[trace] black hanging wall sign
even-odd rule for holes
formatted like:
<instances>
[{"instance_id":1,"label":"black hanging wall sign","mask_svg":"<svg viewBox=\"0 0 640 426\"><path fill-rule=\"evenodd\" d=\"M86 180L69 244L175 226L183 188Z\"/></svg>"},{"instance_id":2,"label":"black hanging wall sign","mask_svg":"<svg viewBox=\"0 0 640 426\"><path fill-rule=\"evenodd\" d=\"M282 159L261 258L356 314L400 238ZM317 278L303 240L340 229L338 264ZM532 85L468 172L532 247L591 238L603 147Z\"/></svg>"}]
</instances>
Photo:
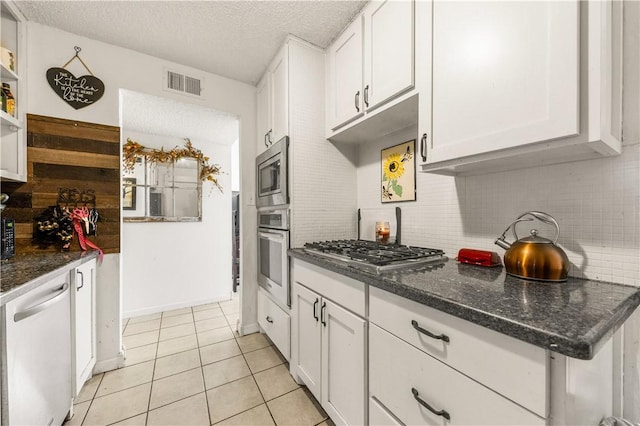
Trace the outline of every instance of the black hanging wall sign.
<instances>
[{"instance_id":1,"label":"black hanging wall sign","mask_svg":"<svg viewBox=\"0 0 640 426\"><path fill-rule=\"evenodd\" d=\"M91 105L100 99L104 93L104 84L99 78L95 77L79 55L81 48L75 45L75 55L62 67L56 67L48 69L46 75L49 84L56 94L76 110ZM90 74L77 77L64 68L75 59L78 59Z\"/></svg>"}]
</instances>

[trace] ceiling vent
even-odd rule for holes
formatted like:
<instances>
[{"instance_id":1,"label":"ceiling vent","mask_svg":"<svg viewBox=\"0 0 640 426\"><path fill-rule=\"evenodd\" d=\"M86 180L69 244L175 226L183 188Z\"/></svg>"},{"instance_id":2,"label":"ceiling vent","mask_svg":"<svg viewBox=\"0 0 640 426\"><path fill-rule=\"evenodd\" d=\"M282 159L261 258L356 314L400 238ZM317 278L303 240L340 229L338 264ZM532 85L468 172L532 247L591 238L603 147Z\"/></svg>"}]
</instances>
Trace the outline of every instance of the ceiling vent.
<instances>
[{"instance_id":1,"label":"ceiling vent","mask_svg":"<svg viewBox=\"0 0 640 426\"><path fill-rule=\"evenodd\" d=\"M165 68L164 71L164 90L171 92L184 94L201 98L202 86L202 79L200 78L190 76Z\"/></svg>"}]
</instances>

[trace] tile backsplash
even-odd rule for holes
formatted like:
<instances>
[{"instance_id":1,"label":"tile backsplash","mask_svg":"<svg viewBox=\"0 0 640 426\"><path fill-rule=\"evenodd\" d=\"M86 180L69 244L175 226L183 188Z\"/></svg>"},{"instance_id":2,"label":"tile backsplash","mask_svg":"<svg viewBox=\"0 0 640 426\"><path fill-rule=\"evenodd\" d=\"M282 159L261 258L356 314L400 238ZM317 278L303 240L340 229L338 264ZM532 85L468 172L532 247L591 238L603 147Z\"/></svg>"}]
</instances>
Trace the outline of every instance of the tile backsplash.
<instances>
[{"instance_id":1,"label":"tile backsplash","mask_svg":"<svg viewBox=\"0 0 640 426\"><path fill-rule=\"evenodd\" d=\"M566 252L572 264L569 275L640 286L640 144L626 144L621 156L465 177L454 177L417 173L417 202L393 203L401 208L403 244L442 248L452 260L461 247L496 251L501 257L505 251L494 245L494 240L522 213L532 210L544 211L555 217L560 227L558 243ZM411 139L415 133L412 128L359 146L357 176L358 208L375 208L380 206L380 150ZM554 230L538 222L518 225L517 230L521 237L526 236L531 228L539 229L542 236L552 238ZM514 237L509 233L506 241L513 241Z\"/></svg>"}]
</instances>

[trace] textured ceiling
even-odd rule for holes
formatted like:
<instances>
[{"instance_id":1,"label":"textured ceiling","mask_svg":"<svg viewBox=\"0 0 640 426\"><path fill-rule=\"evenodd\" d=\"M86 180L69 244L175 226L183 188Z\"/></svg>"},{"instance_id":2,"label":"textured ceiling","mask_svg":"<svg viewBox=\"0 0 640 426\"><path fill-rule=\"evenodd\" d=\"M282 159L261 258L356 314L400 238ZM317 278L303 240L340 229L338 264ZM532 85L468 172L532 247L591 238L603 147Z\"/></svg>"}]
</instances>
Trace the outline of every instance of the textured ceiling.
<instances>
[{"instance_id":1,"label":"textured ceiling","mask_svg":"<svg viewBox=\"0 0 640 426\"><path fill-rule=\"evenodd\" d=\"M287 35L292 34L323 48L327 47L330 43L367 2L361 1L181 1L44 1L18 0L16 4L28 20L100 41L130 49L247 83L255 85Z\"/></svg>"},{"instance_id":2,"label":"textured ceiling","mask_svg":"<svg viewBox=\"0 0 640 426\"><path fill-rule=\"evenodd\" d=\"M192 104L183 103L168 99L135 92L127 90L122 90L122 100L123 110L121 126L123 130L125 139L127 130L150 134L192 139L196 143L199 139L223 145L231 145L239 138L239 123L237 117L226 113ZM174 147L164 147L170 149Z\"/></svg>"}]
</instances>

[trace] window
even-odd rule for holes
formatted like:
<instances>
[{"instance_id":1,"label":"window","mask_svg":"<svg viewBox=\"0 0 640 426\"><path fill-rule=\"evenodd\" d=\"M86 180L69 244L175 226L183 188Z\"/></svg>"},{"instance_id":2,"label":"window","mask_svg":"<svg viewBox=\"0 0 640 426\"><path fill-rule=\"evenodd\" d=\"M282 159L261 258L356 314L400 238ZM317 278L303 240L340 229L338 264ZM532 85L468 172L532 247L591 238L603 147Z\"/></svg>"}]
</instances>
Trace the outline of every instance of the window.
<instances>
[{"instance_id":1,"label":"window","mask_svg":"<svg viewBox=\"0 0 640 426\"><path fill-rule=\"evenodd\" d=\"M151 161L146 158L138 158L132 171L125 171L123 175L122 194L123 220L127 222L178 222L201 221L201 201L202 183L200 179L200 163L196 158L183 157L171 162L164 162Z\"/></svg>"}]
</instances>

